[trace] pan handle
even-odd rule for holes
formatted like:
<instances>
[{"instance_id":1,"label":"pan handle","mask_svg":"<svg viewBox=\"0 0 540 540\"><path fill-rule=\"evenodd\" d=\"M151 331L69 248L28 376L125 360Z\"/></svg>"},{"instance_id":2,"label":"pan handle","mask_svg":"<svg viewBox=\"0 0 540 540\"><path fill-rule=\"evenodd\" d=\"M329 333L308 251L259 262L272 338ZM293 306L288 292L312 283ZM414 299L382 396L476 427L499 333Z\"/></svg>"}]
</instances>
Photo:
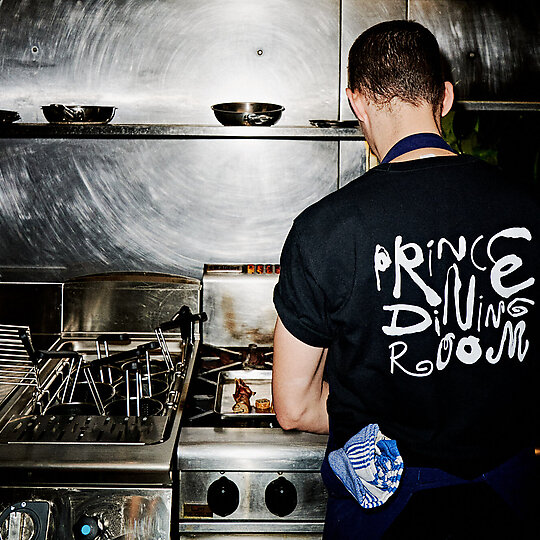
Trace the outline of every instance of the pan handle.
<instances>
[{"instance_id":1,"label":"pan handle","mask_svg":"<svg viewBox=\"0 0 540 540\"><path fill-rule=\"evenodd\" d=\"M270 116L261 114L250 113L246 113L248 114L244 114L243 119L246 122L250 125L261 125L273 120L274 119Z\"/></svg>"},{"instance_id":2,"label":"pan handle","mask_svg":"<svg viewBox=\"0 0 540 540\"><path fill-rule=\"evenodd\" d=\"M144 356L146 351L150 351L159 348L159 343L156 341L152 341L138 346L137 348L117 353L90 361L88 365L96 367L116 362L135 359Z\"/></svg>"},{"instance_id":3,"label":"pan handle","mask_svg":"<svg viewBox=\"0 0 540 540\"><path fill-rule=\"evenodd\" d=\"M64 113L70 120L75 121L84 121L84 110L78 106L70 107L60 104L52 104L51 107L58 109Z\"/></svg>"}]
</instances>

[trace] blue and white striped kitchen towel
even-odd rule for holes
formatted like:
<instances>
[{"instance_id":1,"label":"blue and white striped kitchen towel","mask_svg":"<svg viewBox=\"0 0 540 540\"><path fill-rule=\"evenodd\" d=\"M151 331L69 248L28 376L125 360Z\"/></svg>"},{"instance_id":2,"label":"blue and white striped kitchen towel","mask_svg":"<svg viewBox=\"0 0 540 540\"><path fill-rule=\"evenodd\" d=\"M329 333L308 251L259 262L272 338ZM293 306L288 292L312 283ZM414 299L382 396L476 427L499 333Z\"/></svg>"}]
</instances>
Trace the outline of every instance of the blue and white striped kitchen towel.
<instances>
[{"instance_id":1,"label":"blue and white striped kitchen towel","mask_svg":"<svg viewBox=\"0 0 540 540\"><path fill-rule=\"evenodd\" d=\"M347 489L355 498L363 508L375 508L385 503L398 487L402 474L404 465L395 440L390 439L382 434L377 424L370 424L355 435L341 448L330 453L328 457L331 468Z\"/></svg>"}]
</instances>

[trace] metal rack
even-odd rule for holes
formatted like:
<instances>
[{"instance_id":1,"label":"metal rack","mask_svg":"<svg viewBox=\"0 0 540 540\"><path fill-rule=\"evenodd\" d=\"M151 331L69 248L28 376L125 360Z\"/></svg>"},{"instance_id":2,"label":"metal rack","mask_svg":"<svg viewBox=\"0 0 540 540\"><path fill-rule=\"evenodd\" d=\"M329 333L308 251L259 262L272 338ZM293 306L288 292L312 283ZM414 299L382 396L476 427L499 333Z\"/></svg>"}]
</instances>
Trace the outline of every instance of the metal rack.
<instances>
[{"instance_id":1,"label":"metal rack","mask_svg":"<svg viewBox=\"0 0 540 540\"><path fill-rule=\"evenodd\" d=\"M185 305L169 320L153 330L158 340L132 343L132 338L127 334L103 334L95 339L95 351L88 347L94 340L75 343L66 341L54 350L42 351L33 348L28 327L10 327L1 334L7 337L1 341L5 372L15 369L13 348L24 358L26 369L14 382L17 387L24 383L35 388L26 388L21 396L10 394L11 402L7 400L6 409L10 407L4 427L0 427L0 443L14 441L21 443L63 443L68 442L150 444L165 440L167 431L177 409L181 388L192 352L195 322L207 319L205 313L194 314ZM179 327L181 336L180 354L171 355L164 332ZM110 343L123 350L111 354Z\"/></svg>"},{"instance_id":2,"label":"metal rack","mask_svg":"<svg viewBox=\"0 0 540 540\"><path fill-rule=\"evenodd\" d=\"M20 337L21 332L25 333L29 332L29 328L24 326L4 325L0 325L0 404L9 395L14 388L24 386L35 387L39 390L40 384L37 366L30 357Z\"/></svg>"}]
</instances>

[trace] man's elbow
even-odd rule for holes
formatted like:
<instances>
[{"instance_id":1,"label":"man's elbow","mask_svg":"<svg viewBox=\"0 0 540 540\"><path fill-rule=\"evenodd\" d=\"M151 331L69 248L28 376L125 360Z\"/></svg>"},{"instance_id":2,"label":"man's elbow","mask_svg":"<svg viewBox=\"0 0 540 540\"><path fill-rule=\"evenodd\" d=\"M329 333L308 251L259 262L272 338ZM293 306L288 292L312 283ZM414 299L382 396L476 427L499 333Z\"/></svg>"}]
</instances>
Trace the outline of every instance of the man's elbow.
<instances>
[{"instance_id":1,"label":"man's elbow","mask_svg":"<svg viewBox=\"0 0 540 540\"><path fill-rule=\"evenodd\" d=\"M283 405L278 405L274 404L275 414L276 412L276 418L281 428L285 430L302 429L303 421L302 423L303 417L302 411L292 407L288 407Z\"/></svg>"}]
</instances>

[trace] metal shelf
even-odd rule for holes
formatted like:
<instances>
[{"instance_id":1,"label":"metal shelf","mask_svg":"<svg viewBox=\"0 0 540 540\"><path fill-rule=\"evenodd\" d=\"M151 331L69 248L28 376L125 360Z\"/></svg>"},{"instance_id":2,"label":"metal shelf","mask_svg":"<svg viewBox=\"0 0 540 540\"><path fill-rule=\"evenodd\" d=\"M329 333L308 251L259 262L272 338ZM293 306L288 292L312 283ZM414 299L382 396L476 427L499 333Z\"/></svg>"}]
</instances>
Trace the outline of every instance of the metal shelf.
<instances>
[{"instance_id":1,"label":"metal shelf","mask_svg":"<svg viewBox=\"0 0 540 540\"><path fill-rule=\"evenodd\" d=\"M45 123L22 123L0 124L0 138L81 138L128 139L133 138L154 139L230 139L335 140L365 140L361 127L346 127L324 128L309 126L283 126L277 125L268 127L252 126L239 126L229 127L218 125L173 124L116 124L112 123L103 125L81 124L53 124ZM458 101L453 108L475 111L540 112L540 102L482 101Z\"/></svg>"},{"instance_id":2,"label":"metal shelf","mask_svg":"<svg viewBox=\"0 0 540 540\"><path fill-rule=\"evenodd\" d=\"M458 101L453 108L461 108L472 111L497 111L520 112L540 112L540 102L526 102L504 101Z\"/></svg>"},{"instance_id":3,"label":"metal shelf","mask_svg":"<svg viewBox=\"0 0 540 540\"><path fill-rule=\"evenodd\" d=\"M363 140L364 136L360 128L322 128L307 126L275 126L265 127L237 126L233 127L202 125L160 124L116 124L96 125L84 124L14 123L0 126L0 138L163 138L194 139L294 139L317 140Z\"/></svg>"}]
</instances>

